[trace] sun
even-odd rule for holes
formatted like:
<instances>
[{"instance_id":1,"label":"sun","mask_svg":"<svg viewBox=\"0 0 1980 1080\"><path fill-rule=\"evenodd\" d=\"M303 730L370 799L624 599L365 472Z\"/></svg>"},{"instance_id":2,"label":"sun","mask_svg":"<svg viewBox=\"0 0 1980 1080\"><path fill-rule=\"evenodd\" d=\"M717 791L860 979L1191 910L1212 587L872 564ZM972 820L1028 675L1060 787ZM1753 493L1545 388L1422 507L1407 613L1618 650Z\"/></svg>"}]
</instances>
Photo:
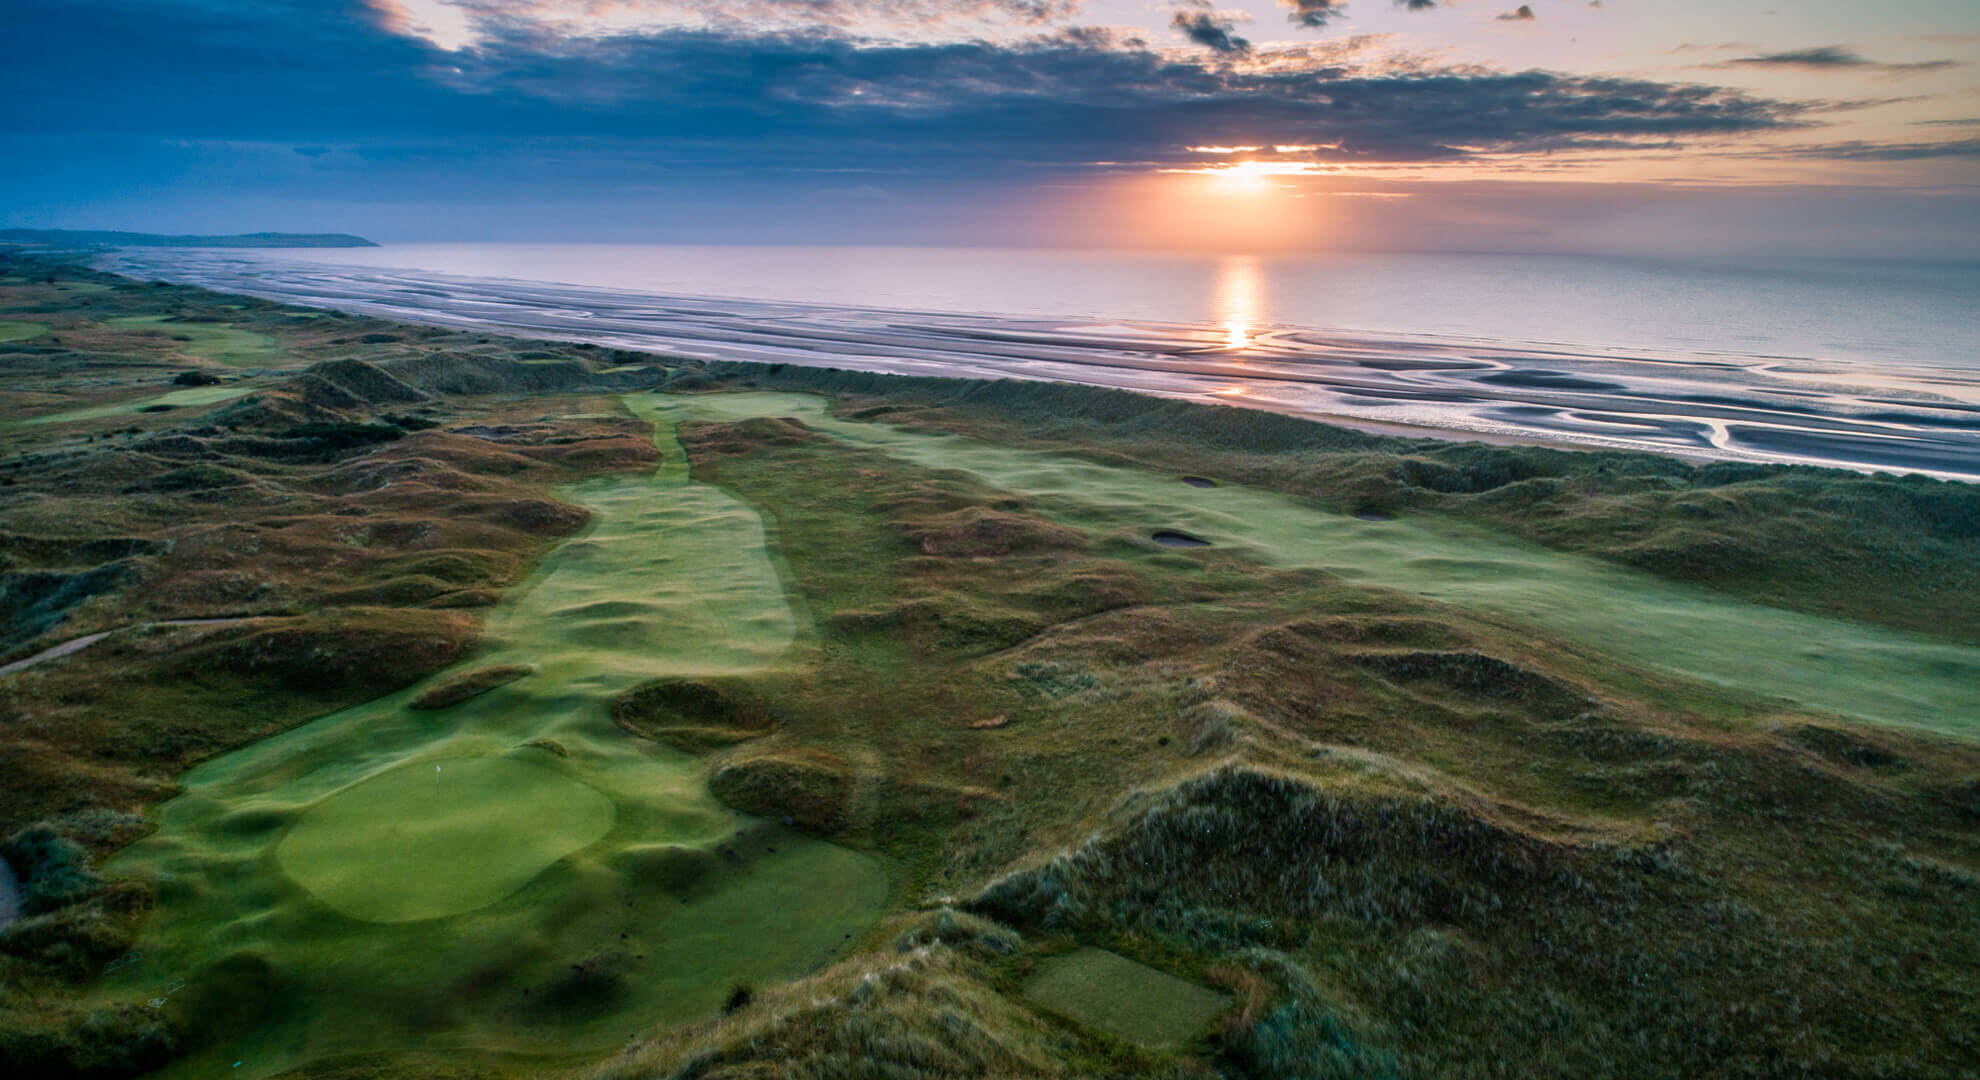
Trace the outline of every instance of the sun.
<instances>
[{"instance_id":1,"label":"sun","mask_svg":"<svg viewBox=\"0 0 1980 1080\"><path fill-rule=\"evenodd\" d=\"M1272 178L1282 172L1276 167L1278 163L1247 160L1218 166L1208 170L1212 180L1212 189L1220 194L1254 196L1267 192L1272 185Z\"/></svg>"}]
</instances>

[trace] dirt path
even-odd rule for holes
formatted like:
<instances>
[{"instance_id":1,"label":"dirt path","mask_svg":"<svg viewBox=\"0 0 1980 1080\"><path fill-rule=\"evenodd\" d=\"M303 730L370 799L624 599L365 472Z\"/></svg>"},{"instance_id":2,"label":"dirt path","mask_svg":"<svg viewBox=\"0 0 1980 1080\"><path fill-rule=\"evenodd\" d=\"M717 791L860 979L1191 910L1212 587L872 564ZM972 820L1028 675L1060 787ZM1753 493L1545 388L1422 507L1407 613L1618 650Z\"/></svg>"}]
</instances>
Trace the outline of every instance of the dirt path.
<instances>
[{"instance_id":1,"label":"dirt path","mask_svg":"<svg viewBox=\"0 0 1980 1080\"><path fill-rule=\"evenodd\" d=\"M98 632L69 640L22 659L0 666L0 676L17 673L42 663L76 653L113 634L129 630L160 626L182 626L211 625L249 621L255 617L168 620L135 624Z\"/></svg>"}]
</instances>

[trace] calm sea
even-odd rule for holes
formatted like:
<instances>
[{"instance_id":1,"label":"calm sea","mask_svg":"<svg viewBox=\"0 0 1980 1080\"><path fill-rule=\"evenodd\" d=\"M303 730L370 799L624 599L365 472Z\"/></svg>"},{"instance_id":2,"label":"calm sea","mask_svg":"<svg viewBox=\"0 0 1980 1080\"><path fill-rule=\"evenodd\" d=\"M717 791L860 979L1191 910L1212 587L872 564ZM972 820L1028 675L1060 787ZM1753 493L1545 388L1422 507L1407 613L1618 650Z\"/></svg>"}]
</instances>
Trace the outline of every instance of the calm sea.
<instances>
[{"instance_id":1,"label":"calm sea","mask_svg":"<svg viewBox=\"0 0 1980 1080\"><path fill-rule=\"evenodd\" d=\"M1432 335L1494 341L1834 360L1973 369L1980 366L1980 263L1787 260L1680 261L1567 255L1359 254L1277 257L936 247L434 244L282 253L305 261L586 285L649 293L904 309L1090 319L1290 326L1376 335Z\"/></svg>"}]
</instances>

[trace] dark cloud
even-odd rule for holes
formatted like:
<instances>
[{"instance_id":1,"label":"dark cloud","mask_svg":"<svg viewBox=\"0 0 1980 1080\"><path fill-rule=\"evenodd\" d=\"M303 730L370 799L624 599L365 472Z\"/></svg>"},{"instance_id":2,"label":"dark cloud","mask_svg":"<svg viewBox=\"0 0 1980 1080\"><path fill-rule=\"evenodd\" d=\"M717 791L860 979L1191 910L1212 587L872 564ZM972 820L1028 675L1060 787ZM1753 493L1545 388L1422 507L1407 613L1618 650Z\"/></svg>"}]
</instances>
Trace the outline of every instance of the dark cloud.
<instances>
[{"instance_id":1,"label":"dark cloud","mask_svg":"<svg viewBox=\"0 0 1980 1080\"><path fill-rule=\"evenodd\" d=\"M1293 24L1310 28L1322 28L1331 20L1345 15L1345 4L1339 0L1285 0L1286 5L1291 9L1287 20Z\"/></svg>"},{"instance_id":2,"label":"dark cloud","mask_svg":"<svg viewBox=\"0 0 1980 1080\"><path fill-rule=\"evenodd\" d=\"M1497 21L1528 21L1535 20L1536 16L1531 6L1523 4L1516 9L1496 16Z\"/></svg>"},{"instance_id":3,"label":"dark cloud","mask_svg":"<svg viewBox=\"0 0 1980 1080\"><path fill-rule=\"evenodd\" d=\"M1900 162L1939 159L1980 158L1980 138L1935 142L1882 142L1854 141L1817 146L1793 148L1780 152L1782 156L1802 157L1846 161Z\"/></svg>"},{"instance_id":4,"label":"dark cloud","mask_svg":"<svg viewBox=\"0 0 1980 1080\"><path fill-rule=\"evenodd\" d=\"M703 31L569 38L526 24L491 25L479 45L450 52L386 31L371 20L331 16L317 0L188 1L165 8L138 0L76 0L29 9L17 21L21 39L38 43L0 67L0 99L36 105L0 111L0 133L264 141L406 154L556 139L567 155L598 154L601 177L611 166L757 173L883 170L984 183L990 174L1087 169L1092 162L1173 163L1186 145L1233 143L1320 145L1317 158L1353 162L1425 162L1586 147L1667 147L1673 140L1740 136L1801 125L1813 107L1705 85L1549 73L1357 66L1351 50L1240 52L1228 25L1216 56L1181 56L1099 30L1072 30L1015 43L870 44L828 33L754 34Z\"/></svg>"},{"instance_id":5,"label":"dark cloud","mask_svg":"<svg viewBox=\"0 0 1980 1080\"><path fill-rule=\"evenodd\" d=\"M1958 61L1938 60L1907 63L1882 63L1870 60L1844 46L1822 46L1737 58L1706 66L1719 69L1748 68L1767 68L1813 70L1861 69L1890 74L1914 73L1959 66Z\"/></svg>"},{"instance_id":6,"label":"dark cloud","mask_svg":"<svg viewBox=\"0 0 1980 1080\"><path fill-rule=\"evenodd\" d=\"M1249 41L1235 34L1235 21L1228 17L1205 11L1188 12L1179 10L1172 18L1172 26L1193 42L1219 53L1238 54L1249 52L1251 48Z\"/></svg>"},{"instance_id":7,"label":"dark cloud","mask_svg":"<svg viewBox=\"0 0 1980 1080\"><path fill-rule=\"evenodd\" d=\"M1325 27L1330 21L1345 17L1347 4L1344 0L1280 0L1290 10L1288 21L1296 25L1316 29ZM1438 7L1438 0L1393 0L1394 6L1413 11L1423 11Z\"/></svg>"}]
</instances>

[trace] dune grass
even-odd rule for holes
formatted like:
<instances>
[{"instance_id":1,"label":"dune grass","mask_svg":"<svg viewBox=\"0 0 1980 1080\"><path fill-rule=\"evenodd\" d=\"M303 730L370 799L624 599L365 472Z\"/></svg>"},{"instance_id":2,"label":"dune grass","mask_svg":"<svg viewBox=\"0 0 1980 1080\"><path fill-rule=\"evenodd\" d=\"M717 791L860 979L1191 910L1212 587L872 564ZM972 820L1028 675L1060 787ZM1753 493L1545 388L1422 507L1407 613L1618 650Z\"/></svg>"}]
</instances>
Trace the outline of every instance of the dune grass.
<instances>
[{"instance_id":1,"label":"dune grass","mask_svg":"<svg viewBox=\"0 0 1980 1080\"><path fill-rule=\"evenodd\" d=\"M766 672L791 663L801 633L755 513L723 492L689 481L683 454L662 423L663 468L654 474L596 478L565 493L594 516L588 529L558 548L488 619L497 648L472 666L530 665L534 673L436 712L408 706L455 670L205 763L184 777L186 793L154 810L159 832L116 857L108 871L155 882L159 902L134 961L97 986L106 1000L155 987L239 988L250 968L264 983L253 1022L238 1032L214 1029L211 1004L189 996L187 1021L203 1043L167 1075L268 1075L339 1055L445 1048L469 1055L579 1056L603 1052L639 1024L711 1010L734 983L798 976L824 961L875 918L888 892L887 872L872 858L726 809L708 794L694 758L627 735L609 717L610 698L650 678Z\"/></svg>"},{"instance_id":2,"label":"dune grass","mask_svg":"<svg viewBox=\"0 0 1980 1080\"><path fill-rule=\"evenodd\" d=\"M669 408L713 421L789 415L851 446L872 449L923 467L959 471L988 486L1045 500L1066 520L1136 542L1173 529L1278 567L1322 569L1354 584L1399 590L1575 640L1633 666L1714 684L1749 702L1787 702L1858 719L1968 736L1980 729L1980 649L1909 633L1765 606L1584 556L1551 550L1484 527L1423 514L1376 523L1321 509L1281 494L1230 484L1207 490L1184 484L1180 476L834 416L822 397L758 391L695 396Z\"/></svg>"}]
</instances>

